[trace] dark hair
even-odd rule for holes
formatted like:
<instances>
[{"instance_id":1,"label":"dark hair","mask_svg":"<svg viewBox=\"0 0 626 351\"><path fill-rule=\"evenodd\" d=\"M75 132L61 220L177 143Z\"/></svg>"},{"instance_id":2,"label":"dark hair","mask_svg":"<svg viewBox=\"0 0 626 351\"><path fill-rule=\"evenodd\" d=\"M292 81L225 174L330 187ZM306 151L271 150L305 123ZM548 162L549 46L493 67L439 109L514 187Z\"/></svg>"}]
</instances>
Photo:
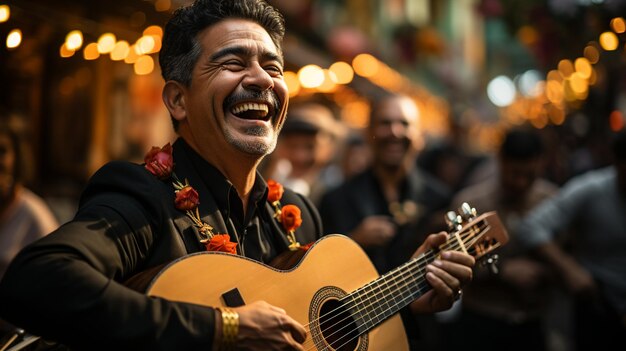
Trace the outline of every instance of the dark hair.
<instances>
[{"instance_id":1,"label":"dark hair","mask_svg":"<svg viewBox=\"0 0 626 351\"><path fill-rule=\"evenodd\" d=\"M159 56L159 61L163 78L167 81L172 80L177 81L187 86L191 84L192 72L202 48L197 40L197 34L206 28L228 18L237 18L246 19L256 22L266 30L279 51L281 51L281 44L285 30L284 19L279 12L263 0L196 0L192 5L180 8L175 11L165 27L162 46Z\"/></svg>"},{"instance_id":2,"label":"dark hair","mask_svg":"<svg viewBox=\"0 0 626 351\"><path fill-rule=\"evenodd\" d=\"M622 130L614 134L612 138L612 149L614 157L616 161L626 161L626 129L622 129Z\"/></svg>"},{"instance_id":3,"label":"dark hair","mask_svg":"<svg viewBox=\"0 0 626 351\"><path fill-rule=\"evenodd\" d=\"M521 160L527 160L540 157L544 150L543 141L536 131L532 129L522 128L515 128L508 131L500 148L500 154L503 158Z\"/></svg>"}]
</instances>

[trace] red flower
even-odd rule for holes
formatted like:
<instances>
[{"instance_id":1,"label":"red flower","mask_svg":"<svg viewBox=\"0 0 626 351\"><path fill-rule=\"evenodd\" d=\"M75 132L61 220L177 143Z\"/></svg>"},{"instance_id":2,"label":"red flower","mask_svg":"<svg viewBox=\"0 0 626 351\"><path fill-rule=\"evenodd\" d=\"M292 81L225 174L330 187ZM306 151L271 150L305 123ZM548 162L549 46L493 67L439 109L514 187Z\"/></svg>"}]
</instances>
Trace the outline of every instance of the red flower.
<instances>
[{"instance_id":1,"label":"red flower","mask_svg":"<svg viewBox=\"0 0 626 351\"><path fill-rule=\"evenodd\" d=\"M307 244L299 247L297 248L304 251L306 251L312 247L315 242L311 242Z\"/></svg>"},{"instance_id":2,"label":"red flower","mask_svg":"<svg viewBox=\"0 0 626 351\"><path fill-rule=\"evenodd\" d=\"M273 203L280 200L283 196L284 190L283 186L279 183L273 180L269 180L267 181L268 189L268 194L267 198L270 203Z\"/></svg>"},{"instance_id":3,"label":"red flower","mask_svg":"<svg viewBox=\"0 0 626 351\"><path fill-rule=\"evenodd\" d=\"M301 211L297 206L289 204L291 205L286 205L282 207L281 214L281 222L284 228L289 232L295 231L302 224Z\"/></svg>"},{"instance_id":4,"label":"red flower","mask_svg":"<svg viewBox=\"0 0 626 351\"><path fill-rule=\"evenodd\" d=\"M175 205L177 209L186 211L195 209L199 203L199 196L196 190L187 184L186 186L176 192Z\"/></svg>"},{"instance_id":5,"label":"red flower","mask_svg":"<svg viewBox=\"0 0 626 351\"><path fill-rule=\"evenodd\" d=\"M216 251L225 252L233 254L237 254L236 248L237 244L230 241L229 235L225 234L215 234L209 241L205 243L206 249L208 251Z\"/></svg>"},{"instance_id":6,"label":"red flower","mask_svg":"<svg viewBox=\"0 0 626 351\"><path fill-rule=\"evenodd\" d=\"M172 148L169 142L162 147L164 148L152 147L151 149L145 157L144 160L146 169L158 178L162 180L169 178L172 172L174 161L173 163Z\"/></svg>"}]
</instances>

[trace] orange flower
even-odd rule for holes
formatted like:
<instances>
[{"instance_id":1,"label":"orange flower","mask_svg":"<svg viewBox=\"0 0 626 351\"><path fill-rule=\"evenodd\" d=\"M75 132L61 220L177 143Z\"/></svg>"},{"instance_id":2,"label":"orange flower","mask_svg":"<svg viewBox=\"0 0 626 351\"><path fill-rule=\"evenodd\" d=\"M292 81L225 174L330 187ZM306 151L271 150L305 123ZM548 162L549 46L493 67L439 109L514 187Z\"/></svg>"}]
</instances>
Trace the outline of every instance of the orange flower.
<instances>
[{"instance_id":1,"label":"orange flower","mask_svg":"<svg viewBox=\"0 0 626 351\"><path fill-rule=\"evenodd\" d=\"M209 241L205 243L206 249L208 251L217 251L229 253L233 254L237 254L237 249L236 251L237 244L230 241L229 235L225 234L215 234Z\"/></svg>"},{"instance_id":2,"label":"orange flower","mask_svg":"<svg viewBox=\"0 0 626 351\"><path fill-rule=\"evenodd\" d=\"M284 191L284 190L283 186L279 183L273 180L269 180L267 181L268 189L268 195L267 197L269 202L273 204L274 202L278 201L282 198Z\"/></svg>"},{"instance_id":3,"label":"orange flower","mask_svg":"<svg viewBox=\"0 0 626 351\"><path fill-rule=\"evenodd\" d=\"M170 143L168 143L162 147L164 148L152 147L151 149L146 155L144 159L146 169L158 178L162 180L169 178L172 172L174 163L173 161L172 150Z\"/></svg>"},{"instance_id":4,"label":"orange flower","mask_svg":"<svg viewBox=\"0 0 626 351\"><path fill-rule=\"evenodd\" d=\"M281 216L281 222L284 228L289 232L295 231L302 224L301 211L297 206L289 204L282 207Z\"/></svg>"},{"instance_id":5,"label":"orange flower","mask_svg":"<svg viewBox=\"0 0 626 351\"><path fill-rule=\"evenodd\" d=\"M196 208L199 203L199 196L196 190L190 186L187 185L182 188L176 192L175 205L177 209L185 211L192 210Z\"/></svg>"}]
</instances>

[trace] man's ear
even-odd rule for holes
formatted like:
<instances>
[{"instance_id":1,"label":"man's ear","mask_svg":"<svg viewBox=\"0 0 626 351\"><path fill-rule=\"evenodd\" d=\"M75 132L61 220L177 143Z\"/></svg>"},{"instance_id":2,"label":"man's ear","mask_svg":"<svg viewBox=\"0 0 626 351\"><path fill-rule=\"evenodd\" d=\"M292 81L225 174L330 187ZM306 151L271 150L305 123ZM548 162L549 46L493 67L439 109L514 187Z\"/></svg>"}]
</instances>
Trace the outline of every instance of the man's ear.
<instances>
[{"instance_id":1,"label":"man's ear","mask_svg":"<svg viewBox=\"0 0 626 351\"><path fill-rule=\"evenodd\" d=\"M166 107L169 111L172 117L178 121L184 120L187 116L187 111L185 97L185 87L179 82L170 80L165 83L162 94L162 98Z\"/></svg>"}]
</instances>

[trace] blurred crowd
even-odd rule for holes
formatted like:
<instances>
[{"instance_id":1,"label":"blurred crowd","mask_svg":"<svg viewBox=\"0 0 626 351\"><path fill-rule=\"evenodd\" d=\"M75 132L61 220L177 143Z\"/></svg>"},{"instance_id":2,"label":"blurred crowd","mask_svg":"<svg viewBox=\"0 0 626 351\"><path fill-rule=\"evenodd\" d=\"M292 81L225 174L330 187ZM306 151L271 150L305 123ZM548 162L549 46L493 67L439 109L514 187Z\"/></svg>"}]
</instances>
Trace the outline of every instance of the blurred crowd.
<instances>
[{"instance_id":1,"label":"blurred crowd","mask_svg":"<svg viewBox=\"0 0 626 351\"><path fill-rule=\"evenodd\" d=\"M497 251L497 269L478 263L473 280L451 311L428 316L402 315L412 348L421 350L488 349L561 351L598 349L610 345L626 346L626 132L608 133L601 151L570 148L567 142L572 137L565 127L548 127L540 130L525 125L512 127L504 132L497 149L478 152L460 128L440 138L422 132L418 108L411 98L399 95L372 97L369 125L361 130L351 129L338 118L337 107L317 99L299 100L292 102L275 152L265 159L260 169L265 179L273 179L309 197L319 207L326 233L346 234L361 245L381 274L405 262L428 234L448 229L443 215L467 202L480 213L496 210L510 235L510 242ZM68 219L53 214L44 200L30 190L23 168L27 155L23 146L27 132L8 121L0 125L0 275L20 248L48 233Z\"/></svg>"}]
</instances>

